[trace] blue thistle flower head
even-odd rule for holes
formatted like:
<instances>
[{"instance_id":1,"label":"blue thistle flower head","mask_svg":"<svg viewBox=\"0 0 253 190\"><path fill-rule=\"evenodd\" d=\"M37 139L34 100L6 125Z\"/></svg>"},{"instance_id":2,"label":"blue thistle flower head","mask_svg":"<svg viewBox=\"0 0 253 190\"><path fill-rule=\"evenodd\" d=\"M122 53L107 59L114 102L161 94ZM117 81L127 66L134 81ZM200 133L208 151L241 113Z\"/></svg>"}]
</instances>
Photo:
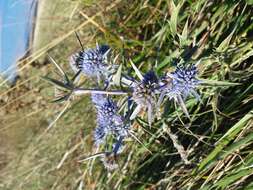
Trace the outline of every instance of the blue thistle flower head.
<instances>
[{"instance_id":1,"label":"blue thistle flower head","mask_svg":"<svg viewBox=\"0 0 253 190\"><path fill-rule=\"evenodd\" d=\"M105 45L101 45L100 47L98 44L96 48L90 48L83 51L79 51L78 53L73 54L70 58L70 65L73 71L76 72L80 70L82 71L82 73L89 77L97 77L98 75L102 75L109 71L107 71L108 66L107 61L107 54L109 51L109 46Z\"/></svg>"},{"instance_id":2,"label":"blue thistle flower head","mask_svg":"<svg viewBox=\"0 0 253 190\"><path fill-rule=\"evenodd\" d=\"M143 76L143 80L140 82L134 82L133 87L133 95L132 99L138 104L148 105L147 104L147 102L151 102L149 101L154 98L154 92L158 84L158 79L154 72L152 70L148 72Z\"/></svg>"},{"instance_id":3,"label":"blue thistle flower head","mask_svg":"<svg viewBox=\"0 0 253 190\"><path fill-rule=\"evenodd\" d=\"M100 114L102 118L103 117L109 120L112 120L113 118L117 113L118 108L117 107L115 103L109 98L107 98L107 100L97 109L99 116Z\"/></svg>"},{"instance_id":4,"label":"blue thistle flower head","mask_svg":"<svg viewBox=\"0 0 253 190\"><path fill-rule=\"evenodd\" d=\"M173 77L172 84L172 88L175 92L175 94L181 94L183 98L185 98L190 94L195 94L195 88L199 85L200 81L196 78L197 73L197 67L194 65L190 65L192 66L184 67L177 67L175 71L172 74L172 79Z\"/></svg>"},{"instance_id":5,"label":"blue thistle flower head","mask_svg":"<svg viewBox=\"0 0 253 190\"><path fill-rule=\"evenodd\" d=\"M134 82L133 85L133 90L132 99L137 105L137 106L134 111L130 117L130 120L134 119L141 111L144 108L148 113L148 122L150 126L153 120L154 109L156 108L156 96L155 96L157 89L159 86L158 82L158 78L155 73L155 72L151 70L152 71L147 72L143 77L143 80L140 82Z\"/></svg>"},{"instance_id":6,"label":"blue thistle flower head","mask_svg":"<svg viewBox=\"0 0 253 190\"><path fill-rule=\"evenodd\" d=\"M190 65L192 66L184 67L177 67L175 71L175 72L172 73L173 76L178 79L185 83L186 85L195 86L197 85L199 81L196 78L197 73L198 75L197 67L194 65Z\"/></svg>"},{"instance_id":7,"label":"blue thistle flower head","mask_svg":"<svg viewBox=\"0 0 253 190\"><path fill-rule=\"evenodd\" d=\"M98 145L102 143L104 143L104 141L107 135L113 135L117 137L122 136L127 136L128 134L128 126L124 124L123 119L117 112L118 112L118 108L115 102L110 98L103 95L96 94L92 94L92 100L97 110L97 128L95 129L94 136L95 144Z\"/></svg>"},{"instance_id":8,"label":"blue thistle flower head","mask_svg":"<svg viewBox=\"0 0 253 190\"><path fill-rule=\"evenodd\" d=\"M194 65L186 67L177 67L175 71L170 74L167 74L165 77L160 80L160 95L158 103L159 106L161 104L165 96L166 96L170 99L172 99L177 103L179 104L185 114L189 117L189 114L186 108L184 101L190 94L192 95L199 100L200 100L200 96L198 94L195 89L199 85L200 81L196 78L197 72L197 67Z\"/></svg>"}]
</instances>

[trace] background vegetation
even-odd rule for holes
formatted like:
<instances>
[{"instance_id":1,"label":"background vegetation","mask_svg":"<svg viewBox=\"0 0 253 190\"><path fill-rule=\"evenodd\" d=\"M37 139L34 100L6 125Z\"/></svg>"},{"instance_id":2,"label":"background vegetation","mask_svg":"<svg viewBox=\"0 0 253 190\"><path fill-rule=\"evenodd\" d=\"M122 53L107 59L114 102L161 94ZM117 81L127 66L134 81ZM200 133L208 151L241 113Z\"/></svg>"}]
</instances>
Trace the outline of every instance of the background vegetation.
<instances>
[{"instance_id":1,"label":"background vegetation","mask_svg":"<svg viewBox=\"0 0 253 190\"><path fill-rule=\"evenodd\" d=\"M184 189L201 189L206 190L217 189L253 189L253 153L252 149L253 139L253 66L252 62L253 48L253 1L217 0L180 0L176 1L158 0L110 0L104 1L82 0L61 0L53 1L41 1L33 50L31 54L19 63L20 78L16 86L9 87L5 80L1 80L0 111L1 117L0 140L1 144L0 153L0 189L27 189L31 190L44 189ZM183 60L188 64L199 62L199 78L218 81L207 87L200 88L202 103L191 98L186 102L191 118L190 122L181 111L168 103L164 112L164 119L156 121L150 129L139 117L134 127L138 133L138 137L152 153L135 141L130 139L119 161L121 168L111 172L105 170L99 159L81 164L78 160L95 152L92 146L92 132L95 126L94 111L88 96L76 98L70 102L59 104L49 103L54 97L54 88L42 80L40 76L53 73L54 68L46 58L47 52L72 75L67 59L73 52L78 51L80 47L73 32L77 30L85 46L92 47L97 41L111 46L121 56L119 62L129 69L129 58L144 72L153 67L159 73L174 69L177 63ZM181 159L170 138L170 130L176 135L188 154L192 165L185 165ZM87 86L92 82L82 77L83 84Z\"/></svg>"}]
</instances>

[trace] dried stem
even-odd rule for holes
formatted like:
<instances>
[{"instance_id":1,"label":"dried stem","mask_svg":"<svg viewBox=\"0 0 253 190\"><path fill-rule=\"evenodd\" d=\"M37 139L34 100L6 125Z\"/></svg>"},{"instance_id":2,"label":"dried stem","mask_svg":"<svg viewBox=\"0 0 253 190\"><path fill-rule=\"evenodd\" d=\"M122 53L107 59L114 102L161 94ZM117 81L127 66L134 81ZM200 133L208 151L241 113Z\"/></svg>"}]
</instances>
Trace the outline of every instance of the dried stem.
<instances>
[{"instance_id":1,"label":"dried stem","mask_svg":"<svg viewBox=\"0 0 253 190\"><path fill-rule=\"evenodd\" d=\"M164 124L165 125L164 128L165 129L167 133L170 137L172 141L174 146L177 150L185 164L190 164L190 162L187 157L188 157L188 153L187 152L178 140L178 138L175 134L174 135L171 131L170 127Z\"/></svg>"}]
</instances>

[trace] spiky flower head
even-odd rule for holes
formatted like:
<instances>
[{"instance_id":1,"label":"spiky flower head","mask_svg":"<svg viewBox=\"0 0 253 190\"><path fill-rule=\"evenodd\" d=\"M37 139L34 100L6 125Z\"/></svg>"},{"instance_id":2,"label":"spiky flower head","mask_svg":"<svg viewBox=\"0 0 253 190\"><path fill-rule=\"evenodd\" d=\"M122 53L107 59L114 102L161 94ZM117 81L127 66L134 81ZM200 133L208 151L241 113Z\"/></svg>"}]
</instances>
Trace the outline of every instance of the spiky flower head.
<instances>
[{"instance_id":1,"label":"spiky flower head","mask_svg":"<svg viewBox=\"0 0 253 190\"><path fill-rule=\"evenodd\" d=\"M109 46L105 45L97 45L96 48L90 48L83 51L79 51L78 53L73 54L70 58L70 65L72 69L74 72L78 72L81 69L82 73L89 77L96 77L105 73L108 69L107 59L107 55L110 49Z\"/></svg>"},{"instance_id":2,"label":"spiky flower head","mask_svg":"<svg viewBox=\"0 0 253 190\"><path fill-rule=\"evenodd\" d=\"M133 85L133 91L132 98L137 105L142 105L140 106L145 107L149 104L154 102L155 96L155 91L154 86L155 84L148 81L148 82L144 79L143 81L139 82L135 82Z\"/></svg>"},{"instance_id":3,"label":"spiky flower head","mask_svg":"<svg viewBox=\"0 0 253 190\"><path fill-rule=\"evenodd\" d=\"M106 124L120 125L124 124L123 123L122 117L116 112L118 112L118 108L116 104L111 98L104 95L100 95L96 94L98 95L92 95L92 99L95 106L97 110L98 118L102 122Z\"/></svg>"},{"instance_id":4,"label":"spiky flower head","mask_svg":"<svg viewBox=\"0 0 253 190\"><path fill-rule=\"evenodd\" d=\"M195 96L196 95L195 90L195 88L199 85L200 81L196 78L197 73L197 67L194 65L190 65L192 66L184 67L177 67L175 71L175 72L172 73L173 81L173 86L176 90L180 92L184 99L185 98L191 94Z\"/></svg>"},{"instance_id":5,"label":"spiky flower head","mask_svg":"<svg viewBox=\"0 0 253 190\"><path fill-rule=\"evenodd\" d=\"M129 125L124 124L122 117L117 113L118 111L117 105L115 103L110 97L106 97L105 95L96 94L92 94L92 100L97 110L97 126L94 133L95 145L97 146L105 143L106 138L108 135L112 135L117 139L116 143L113 144L112 151L106 152L106 153L102 155L101 159L106 169L111 170L118 168L117 159L118 155L122 152L123 146L123 139L127 136L128 136Z\"/></svg>"},{"instance_id":6,"label":"spiky flower head","mask_svg":"<svg viewBox=\"0 0 253 190\"><path fill-rule=\"evenodd\" d=\"M97 110L99 115L107 120L113 120L113 118L117 113L117 105L113 102L111 98L108 97L103 103L102 105L98 106L97 105Z\"/></svg>"},{"instance_id":7,"label":"spiky flower head","mask_svg":"<svg viewBox=\"0 0 253 190\"><path fill-rule=\"evenodd\" d=\"M118 108L115 102L110 98L103 95L96 94L92 94L92 100L97 110L97 127L94 134L95 144L98 145L104 142L106 136L111 134L117 137L120 137L127 136L128 132L128 125L124 124L123 119L117 112L118 112Z\"/></svg>"},{"instance_id":8,"label":"spiky flower head","mask_svg":"<svg viewBox=\"0 0 253 190\"><path fill-rule=\"evenodd\" d=\"M160 97L158 103L159 106L166 95L170 100L172 99L177 103L178 103L186 115L189 117L188 111L187 110L184 101L189 95L193 95L194 96L199 100L200 98L198 94L195 89L199 85L200 81L196 78L197 72L197 68L195 65L193 65L186 67L177 67L175 71L171 73L167 73L165 77L160 81Z\"/></svg>"},{"instance_id":9,"label":"spiky flower head","mask_svg":"<svg viewBox=\"0 0 253 190\"><path fill-rule=\"evenodd\" d=\"M155 73L151 70L144 75L142 81L140 82L134 82L132 86L133 91L132 98L133 100L137 105L136 109L135 109L130 118L131 120L135 118L140 112L143 109L147 109L148 111L148 119L149 125L151 125L153 118L153 110L156 105L156 99L155 95L157 90L158 84L158 79Z\"/></svg>"}]
</instances>

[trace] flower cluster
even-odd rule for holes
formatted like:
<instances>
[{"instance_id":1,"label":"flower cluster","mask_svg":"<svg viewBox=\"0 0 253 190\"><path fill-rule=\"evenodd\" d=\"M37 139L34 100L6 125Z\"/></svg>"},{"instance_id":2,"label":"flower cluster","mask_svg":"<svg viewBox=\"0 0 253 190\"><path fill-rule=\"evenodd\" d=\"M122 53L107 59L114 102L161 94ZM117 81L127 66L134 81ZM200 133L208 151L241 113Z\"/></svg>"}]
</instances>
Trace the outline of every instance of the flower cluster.
<instances>
[{"instance_id":1,"label":"flower cluster","mask_svg":"<svg viewBox=\"0 0 253 190\"><path fill-rule=\"evenodd\" d=\"M96 120L97 125L94 131L94 145L97 147L103 147L106 149L104 154L101 157L105 167L109 169L114 169L118 166L117 162L117 158L123 149L124 140L131 134L131 122L138 116L143 116L147 111L148 124L151 126L156 116L156 112L161 106L165 99L171 100L179 105L188 118L190 117L185 104L185 99L190 95L194 95L199 101L200 97L196 91L196 89L201 82L197 77L197 67L194 65L182 66L178 66L174 72L168 73L160 77L156 74L154 70L150 70L146 74L142 74L132 62L131 63L138 79L127 75L120 69L115 72L115 67L109 64L108 58L109 46L105 45L98 45L94 48L84 49L74 54L70 57L70 65L75 73L82 74L89 78L98 79L95 81L102 81L103 86L101 87L101 83L95 82L96 89L84 89L75 86L75 82L70 80L59 66L55 63L58 69L63 73L65 82L58 81L54 79L46 78L52 83L61 88L65 88L65 91L70 91L70 93L58 99L65 99L73 95L87 94L90 93L92 102L96 110L97 119ZM131 103L121 105L127 105L127 112L123 112L124 109L118 108L117 104L111 95L128 95ZM110 87L120 87L120 91L109 91ZM119 78L119 82L115 84L115 78ZM115 143L110 146L111 139ZM107 147L111 147L109 151Z\"/></svg>"}]
</instances>

